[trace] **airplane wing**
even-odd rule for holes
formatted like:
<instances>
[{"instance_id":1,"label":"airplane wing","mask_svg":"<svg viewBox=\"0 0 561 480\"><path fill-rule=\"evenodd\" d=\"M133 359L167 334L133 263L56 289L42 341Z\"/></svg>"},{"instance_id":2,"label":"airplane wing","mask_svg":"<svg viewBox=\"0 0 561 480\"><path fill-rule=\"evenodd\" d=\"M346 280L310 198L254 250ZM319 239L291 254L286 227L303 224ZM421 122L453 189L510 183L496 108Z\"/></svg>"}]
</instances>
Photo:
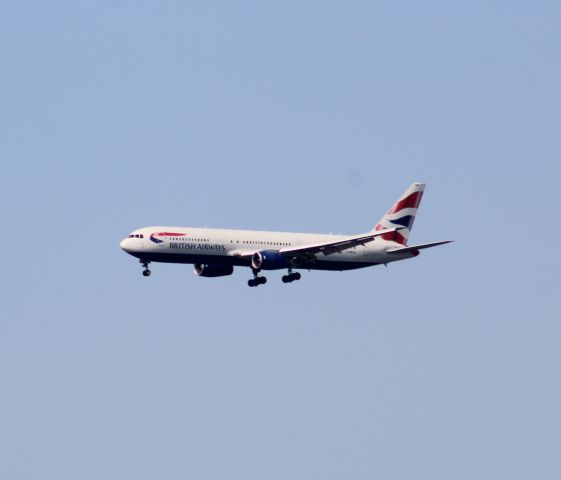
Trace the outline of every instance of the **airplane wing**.
<instances>
[{"instance_id":1,"label":"airplane wing","mask_svg":"<svg viewBox=\"0 0 561 480\"><path fill-rule=\"evenodd\" d=\"M453 242L453 241L448 240L446 241L442 241L423 244L416 245L412 246L408 246L387 250L386 253L391 254L397 254L415 252L420 250L437 246Z\"/></svg>"},{"instance_id":2,"label":"airplane wing","mask_svg":"<svg viewBox=\"0 0 561 480\"><path fill-rule=\"evenodd\" d=\"M376 237L395 232L404 227L396 227L398 228L387 229L376 231L366 234L351 236L333 241L304 245L293 247L287 247L279 249L278 252L290 259L294 260L298 263L303 263L315 260L315 255L321 253L328 255L339 252L374 241ZM231 253L232 255L240 257L251 257L257 250L239 250Z\"/></svg>"},{"instance_id":3,"label":"airplane wing","mask_svg":"<svg viewBox=\"0 0 561 480\"><path fill-rule=\"evenodd\" d=\"M278 252L289 257L295 257L301 255L313 255L318 253L322 253L325 255L329 255L335 253L339 253L344 250L348 249L374 241L376 237L386 234L395 232L403 228L397 227L399 228L386 229L361 235L352 236L338 240L329 242L325 242L294 247L281 248Z\"/></svg>"}]
</instances>

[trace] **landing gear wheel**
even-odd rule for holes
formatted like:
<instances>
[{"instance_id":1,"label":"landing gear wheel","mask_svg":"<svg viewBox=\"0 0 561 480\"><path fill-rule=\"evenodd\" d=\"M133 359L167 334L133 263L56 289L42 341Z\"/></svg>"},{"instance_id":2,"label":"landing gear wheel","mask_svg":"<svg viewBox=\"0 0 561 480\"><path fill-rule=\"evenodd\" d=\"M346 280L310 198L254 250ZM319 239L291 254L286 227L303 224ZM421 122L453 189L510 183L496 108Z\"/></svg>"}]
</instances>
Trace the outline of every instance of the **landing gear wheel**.
<instances>
[{"instance_id":1,"label":"landing gear wheel","mask_svg":"<svg viewBox=\"0 0 561 480\"><path fill-rule=\"evenodd\" d=\"M293 273L292 272L290 269L288 275L286 275L282 276L282 282L285 283L290 283L294 281L299 280L301 279L301 275L299 272Z\"/></svg>"},{"instance_id":2,"label":"landing gear wheel","mask_svg":"<svg viewBox=\"0 0 561 480\"><path fill-rule=\"evenodd\" d=\"M151 271L150 271L148 266L150 262L146 260L142 259L140 259L139 262L144 268L143 272L142 273L144 277L148 277L151 275Z\"/></svg>"},{"instance_id":3,"label":"landing gear wheel","mask_svg":"<svg viewBox=\"0 0 561 480\"><path fill-rule=\"evenodd\" d=\"M254 273L254 276L255 275L253 279L248 280L247 284L251 287L254 287L265 284L267 282L267 278L258 276L257 273Z\"/></svg>"}]
</instances>

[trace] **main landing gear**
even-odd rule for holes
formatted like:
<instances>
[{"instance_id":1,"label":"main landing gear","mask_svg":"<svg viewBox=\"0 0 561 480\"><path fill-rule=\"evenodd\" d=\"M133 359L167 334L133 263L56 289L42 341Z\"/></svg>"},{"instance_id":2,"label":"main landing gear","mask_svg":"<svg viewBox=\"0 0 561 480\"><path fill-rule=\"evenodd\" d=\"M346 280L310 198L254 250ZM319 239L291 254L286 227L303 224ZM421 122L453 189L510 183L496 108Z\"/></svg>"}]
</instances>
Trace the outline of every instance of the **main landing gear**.
<instances>
[{"instance_id":1,"label":"main landing gear","mask_svg":"<svg viewBox=\"0 0 561 480\"><path fill-rule=\"evenodd\" d=\"M247 281L249 287L254 287L265 284L267 281L266 277L258 275L260 271L254 270L253 271L254 278ZM287 275L282 276L282 283L290 283L297 280L301 280L301 274L298 272L293 273L290 268Z\"/></svg>"},{"instance_id":2,"label":"main landing gear","mask_svg":"<svg viewBox=\"0 0 561 480\"><path fill-rule=\"evenodd\" d=\"M148 277L151 275L151 271L149 270L148 266L150 262L145 260L142 260L141 258L140 262L144 269L142 273L144 277Z\"/></svg>"},{"instance_id":3,"label":"main landing gear","mask_svg":"<svg viewBox=\"0 0 561 480\"><path fill-rule=\"evenodd\" d=\"M254 287L265 284L267 282L267 278L263 276L259 276L258 273L260 273L256 270L253 270L254 278L249 280L248 281L247 283L249 287Z\"/></svg>"},{"instance_id":4,"label":"main landing gear","mask_svg":"<svg viewBox=\"0 0 561 480\"><path fill-rule=\"evenodd\" d=\"M294 281L299 280L301 279L301 275L299 272L293 273L291 269L289 269L288 274L289 275L286 275L282 276L282 282L285 283L290 283Z\"/></svg>"}]
</instances>

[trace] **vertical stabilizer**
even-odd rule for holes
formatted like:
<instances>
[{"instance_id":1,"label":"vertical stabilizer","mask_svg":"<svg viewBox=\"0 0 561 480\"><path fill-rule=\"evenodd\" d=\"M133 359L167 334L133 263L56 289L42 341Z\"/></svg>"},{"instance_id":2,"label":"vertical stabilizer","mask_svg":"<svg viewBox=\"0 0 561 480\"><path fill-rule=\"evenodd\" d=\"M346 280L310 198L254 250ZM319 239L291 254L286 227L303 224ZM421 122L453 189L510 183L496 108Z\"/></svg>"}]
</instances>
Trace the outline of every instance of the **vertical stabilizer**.
<instances>
[{"instance_id":1,"label":"vertical stabilizer","mask_svg":"<svg viewBox=\"0 0 561 480\"><path fill-rule=\"evenodd\" d=\"M426 184L422 183L413 183L388 211L373 229L375 231L399 227L401 229L394 233L389 233L382 236L383 240L390 240L406 246L410 233Z\"/></svg>"}]
</instances>

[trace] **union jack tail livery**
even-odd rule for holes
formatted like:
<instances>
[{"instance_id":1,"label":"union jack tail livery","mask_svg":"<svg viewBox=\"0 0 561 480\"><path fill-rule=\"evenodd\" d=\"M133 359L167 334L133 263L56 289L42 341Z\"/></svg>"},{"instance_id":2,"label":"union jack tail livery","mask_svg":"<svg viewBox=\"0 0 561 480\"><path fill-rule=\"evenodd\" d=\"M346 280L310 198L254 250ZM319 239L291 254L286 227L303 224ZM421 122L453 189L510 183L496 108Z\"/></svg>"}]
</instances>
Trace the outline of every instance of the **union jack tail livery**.
<instances>
[{"instance_id":1,"label":"union jack tail livery","mask_svg":"<svg viewBox=\"0 0 561 480\"><path fill-rule=\"evenodd\" d=\"M418 210L426 184L422 183L413 183L388 211L374 228L373 231L378 231L397 228L400 230L382 235L382 239L393 241L405 246L407 243L414 220Z\"/></svg>"}]
</instances>

